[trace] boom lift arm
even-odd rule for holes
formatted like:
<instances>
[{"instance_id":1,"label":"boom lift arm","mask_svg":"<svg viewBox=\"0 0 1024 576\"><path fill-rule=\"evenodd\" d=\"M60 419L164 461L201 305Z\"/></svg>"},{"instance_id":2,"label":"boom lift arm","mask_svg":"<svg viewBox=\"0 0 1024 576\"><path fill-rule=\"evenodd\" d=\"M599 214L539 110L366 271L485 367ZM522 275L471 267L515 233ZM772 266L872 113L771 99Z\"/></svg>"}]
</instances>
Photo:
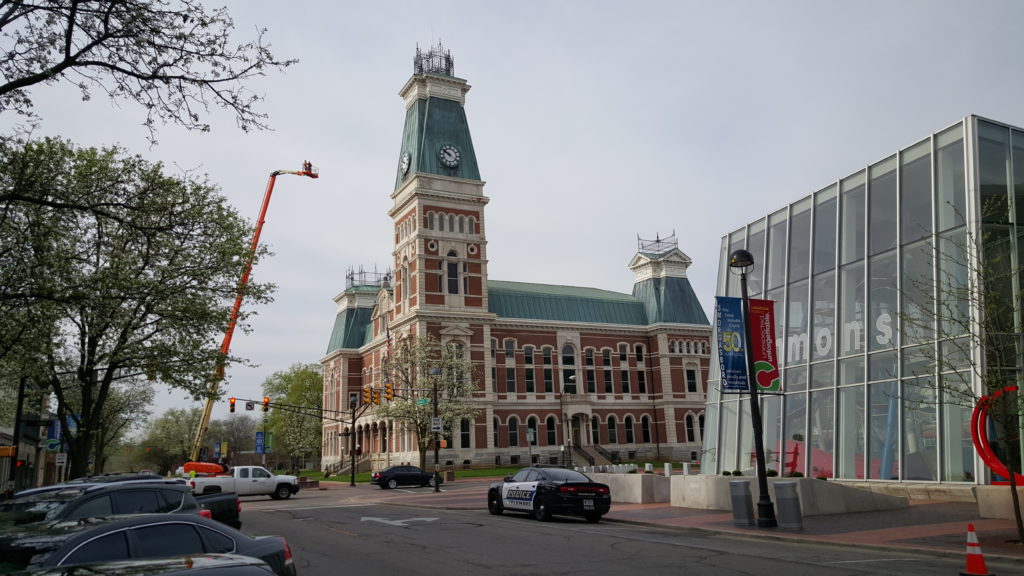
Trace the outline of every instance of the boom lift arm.
<instances>
[{"instance_id":1,"label":"boom lift arm","mask_svg":"<svg viewBox=\"0 0 1024 576\"><path fill-rule=\"evenodd\" d=\"M205 405L196 433L190 456L190 461L198 461L205 434L208 428L214 403L218 396L220 383L223 379L225 370L224 363L230 349L230 345L247 284L249 279L260 236L277 176L283 174L290 174L309 177L315 179L319 177L318 170L308 161L303 161L302 170L274 170L270 175L257 222L251 242L250 249L238 287L236 296L228 324L225 332L220 350L220 356L217 362Z\"/></svg>"}]
</instances>

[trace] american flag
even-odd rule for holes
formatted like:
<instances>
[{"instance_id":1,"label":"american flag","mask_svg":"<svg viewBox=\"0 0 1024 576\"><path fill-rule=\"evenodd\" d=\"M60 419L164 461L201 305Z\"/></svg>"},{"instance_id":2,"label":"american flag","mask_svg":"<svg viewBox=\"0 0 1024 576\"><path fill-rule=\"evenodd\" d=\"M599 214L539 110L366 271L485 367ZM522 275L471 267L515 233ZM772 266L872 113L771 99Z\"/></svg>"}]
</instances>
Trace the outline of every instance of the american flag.
<instances>
[{"instance_id":1,"label":"american flag","mask_svg":"<svg viewBox=\"0 0 1024 576\"><path fill-rule=\"evenodd\" d=\"M386 324L386 356L390 357L392 348L392 341L389 324Z\"/></svg>"}]
</instances>

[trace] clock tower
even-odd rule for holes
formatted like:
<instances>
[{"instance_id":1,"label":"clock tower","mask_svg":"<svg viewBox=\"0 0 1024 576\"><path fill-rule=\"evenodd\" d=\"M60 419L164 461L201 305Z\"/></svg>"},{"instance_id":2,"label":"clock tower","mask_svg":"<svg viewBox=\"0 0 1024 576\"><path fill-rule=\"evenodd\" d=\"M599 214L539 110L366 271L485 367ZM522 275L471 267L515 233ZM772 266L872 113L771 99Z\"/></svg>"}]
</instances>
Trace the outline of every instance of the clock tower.
<instances>
[{"instance_id":1,"label":"clock tower","mask_svg":"<svg viewBox=\"0 0 1024 576\"><path fill-rule=\"evenodd\" d=\"M417 47L413 75L400 91L406 110L405 123L396 165L396 178L389 215L394 225L392 322L397 326L413 319L429 323L432 313L443 313L449 320L454 317L465 321L463 335L479 331L470 325L490 316L487 310L487 265L484 209L489 200L484 194L464 106L466 94L470 88L466 81L454 76L454 62L450 52L439 44L425 53Z\"/></svg>"}]
</instances>

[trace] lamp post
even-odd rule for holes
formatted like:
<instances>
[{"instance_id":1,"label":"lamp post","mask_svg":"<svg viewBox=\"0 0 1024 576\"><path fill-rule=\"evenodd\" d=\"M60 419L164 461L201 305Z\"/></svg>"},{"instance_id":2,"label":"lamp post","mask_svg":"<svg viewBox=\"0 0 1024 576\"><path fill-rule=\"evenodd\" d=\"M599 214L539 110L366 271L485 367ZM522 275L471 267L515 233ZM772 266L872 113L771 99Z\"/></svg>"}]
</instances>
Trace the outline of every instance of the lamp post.
<instances>
[{"instance_id":1,"label":"lamp post","mask_svg":"<svg viewBox=\"0 0 1024 576\"><path fill-rule=\"evenodd\" d=\"M759 497L757 504L758 512L757 526L762 527L777 527L777 521L768 488L763 437L763 424L761 415L757 388L754 379L755 375L751 345L751 330L749 314L749 300L747 282L747 270L753 267L755 262L752 254L743 248L730 253L729 267L739 270L740 278L743 322L744 328L744 351L747 367L747 383L750 396L750 408L755 447L756 470L758 479Z\"/></svg>"},{"instance_id":2,"label":"lamp post","mask_svg":"<svg viewBox=\"0 0 1024 576\"><path fill-rule=\"evenodd\" d=\"M563 423L564 421L563 432L565 435L563 444L567 446L567 466L571 468L573 465L572 455L574 446L572 440L572 423L564 409L563 397L566 392L567 385L563 383L562 393L560 396L560 407L562 411ZM568 376L567 380L575 385L576 376L573 374Z\"/></svg>"},{"instance_id":3,"label":"lamp post","mask_svg":"<svg viewBox=\"0 0 1024 576\"><path fill-rule=\"evenodd\" d=\"M431 425L433 431L434 453L434 491L439 492L440 479L439 470L439 439L438 424L439 418L438 393L438 379L441 372L440 368L435 367L430 370L430 374L433 376L432 381L432 389L433 419Z\"/></svg>"}]
</instances>

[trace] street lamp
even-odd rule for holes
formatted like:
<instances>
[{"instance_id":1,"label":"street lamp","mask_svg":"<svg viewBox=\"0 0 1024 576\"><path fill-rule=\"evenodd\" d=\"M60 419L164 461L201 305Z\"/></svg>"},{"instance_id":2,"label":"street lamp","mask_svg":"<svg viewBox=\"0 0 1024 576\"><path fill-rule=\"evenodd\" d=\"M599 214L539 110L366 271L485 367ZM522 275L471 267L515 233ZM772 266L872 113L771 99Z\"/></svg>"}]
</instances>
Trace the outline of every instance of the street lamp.
<instances>
[{"instance_id":1,"label":"street lamp","mask_svg":"<svg viewBox=\"0 0 1024 576\"><path fill-rule=\"evenodd\" d=\"M747 367L747 384L750 395L750 410L754 436L756 465L759 491L757 526L762 527L776 527L777 525L773 504L769 495L765 461L765 454L763 442L763 426L759 403L758 390L753 380L755 374L751 346L751 331L749 315L749 300L747 282L747 271L753 267L755 262L752 254L744 249L737 249L730 254L729 267L739 270L740 277L744 334L744 351Z\"/></svg>"},{"instance_id":2,"label":"street lamp","mask_svg":"<svg viewBox=\"0 0 1024 576\"><path fill-rule=\"evenodd\" d=\"M567 466L571 468L573 465L572 454L573 450L572 433L572 425L564 408L563 397L566 392L567 385L563 383L562 392L560 395L560 410L562 411L564 440L563 445L568 446L567 455ZM568 382L575 383L576 378L575 373L567 377Z\"/></svg>"},{"instance_id":3,"label":"street lamp","mask_svg":"<svg viewBox=\"0 0 1024 576\"><path fill-rule=\"evenodd\" d=\"M439 420L438 391L438 379L441 372L440 368L435 367L430 370L430 374L433 376L432 381L432 389L433 419L431 425L433 431L434 453L434 491L439 492L440 479L439 470L439 435L438 426Z\"/></svg>"}]
</instances>

